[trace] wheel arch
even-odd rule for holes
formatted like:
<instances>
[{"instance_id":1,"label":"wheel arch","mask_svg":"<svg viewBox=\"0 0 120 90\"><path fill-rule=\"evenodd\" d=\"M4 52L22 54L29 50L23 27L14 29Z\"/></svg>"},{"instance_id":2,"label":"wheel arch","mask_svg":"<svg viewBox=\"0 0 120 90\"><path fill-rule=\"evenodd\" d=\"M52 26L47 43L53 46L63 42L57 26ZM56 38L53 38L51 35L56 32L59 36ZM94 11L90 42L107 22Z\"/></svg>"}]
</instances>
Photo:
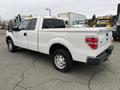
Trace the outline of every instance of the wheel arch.
<instances>
[{"instance_id":1,"label":"wheel arch","mask_svg":"<svg viewBox=\"0 0 120 90\"><path fill-rule=\"evenodd\" d=\"M72 55L69 49L69 48L64 45L60 43L56 43L52 44L49 50L49 55L52 56L55 51L55 50L59 49L63 49L66 50L70 55L72 59Z\"/></svg>"},{"instance_id":2,"label":"wheel arch","mask_svg":"<svg viewBox=\"0 0 120 90\"><path fill-rule=\"evenodd\" d=\"M9 36L6 37L6 43L8 43L7 39L8 41L9 39L11 40L13 39Z\"/></svg>"}]
</instances>

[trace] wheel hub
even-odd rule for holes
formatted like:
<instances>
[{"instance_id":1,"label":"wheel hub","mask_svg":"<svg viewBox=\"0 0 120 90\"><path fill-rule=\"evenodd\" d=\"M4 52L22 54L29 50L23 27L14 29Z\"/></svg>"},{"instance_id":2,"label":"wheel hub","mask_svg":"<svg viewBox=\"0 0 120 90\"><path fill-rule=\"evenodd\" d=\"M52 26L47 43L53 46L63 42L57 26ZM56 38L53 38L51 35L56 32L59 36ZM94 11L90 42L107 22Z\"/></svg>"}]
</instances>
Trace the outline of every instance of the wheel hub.
<instances>
[{"instance_id":1,"label":"wheel hub","mask_svg":"<svg viewBox=\"0 0 120 90\"><path fill-rule=\"evenodd\" d=\"M62 55L59 54L55 56L54 60L57 67L61 69L65 68L66 64L65 59L63 55Z\"/></svg>"}]
</instances>

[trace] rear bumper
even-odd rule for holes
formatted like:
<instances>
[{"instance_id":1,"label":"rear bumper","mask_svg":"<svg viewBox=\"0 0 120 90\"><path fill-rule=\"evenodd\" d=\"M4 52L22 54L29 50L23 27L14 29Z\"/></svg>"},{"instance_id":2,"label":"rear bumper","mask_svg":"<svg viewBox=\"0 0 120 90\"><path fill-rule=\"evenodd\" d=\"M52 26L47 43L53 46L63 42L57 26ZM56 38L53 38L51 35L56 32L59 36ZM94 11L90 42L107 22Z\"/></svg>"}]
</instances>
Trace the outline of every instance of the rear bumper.
<instances>
[{"instance_id":1,"label":"rear bumper","mask_svg":"<svg viewBox=\"0 0 120 90\"><path fill-rule=\"evenodd\" d=\"M111 46L101 54L99 55L95 58L88 58L87 61L88 64L99 64L109 59L107 58L111 55L114 48L114 46Z\"/></svg>"}]
</instances>

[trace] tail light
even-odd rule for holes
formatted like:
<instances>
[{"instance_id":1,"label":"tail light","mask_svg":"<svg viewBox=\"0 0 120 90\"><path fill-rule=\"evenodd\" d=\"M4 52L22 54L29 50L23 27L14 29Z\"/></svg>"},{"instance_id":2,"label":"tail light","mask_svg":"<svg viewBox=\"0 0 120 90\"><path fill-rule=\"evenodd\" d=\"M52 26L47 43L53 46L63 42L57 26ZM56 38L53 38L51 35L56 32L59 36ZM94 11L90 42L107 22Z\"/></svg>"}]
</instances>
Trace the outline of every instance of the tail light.
<instances>
[{"instance_id":1,"label":"tail light","mask_svg":"<svg viewBox=\"0 0 120 90\"><path fill-rule=\"evenodd\" d=\"M98 45L98 38L90 37L86 37L86 43L93 49L97 49Z\"/></svg>"}]
</instances>

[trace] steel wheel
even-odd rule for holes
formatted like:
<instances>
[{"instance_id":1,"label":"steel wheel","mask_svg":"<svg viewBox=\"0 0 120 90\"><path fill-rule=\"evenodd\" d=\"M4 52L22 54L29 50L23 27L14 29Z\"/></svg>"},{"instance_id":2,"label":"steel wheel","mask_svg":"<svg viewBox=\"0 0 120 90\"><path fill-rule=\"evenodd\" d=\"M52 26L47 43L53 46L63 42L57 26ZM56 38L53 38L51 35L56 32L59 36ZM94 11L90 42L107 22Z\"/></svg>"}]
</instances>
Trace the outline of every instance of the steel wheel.
<instances>
[{"instance_id":1,"label":"steel wheel","mask_svg":"<svg viewBox=\"0 0 120 90\"><path fill-rule=\"evenodd\" d=\"M73 61L69 52L63 49L60 49L56 50L53 54L53 64L56 70L63 72L66 72L70 70L73 64Z\"/></svg>"},{"instance_id":2,"label":"steel wheel","mask_svg":"<svg viewBox=\"0 0 120 90\"><path fill-rule=\"evenodd\" d=\"M65 68L66 64L66 62L64 56L60 54L57 54L54 59L54 61L56 65L59 69L61 69Z\"/></svg>"}]
</instances>

